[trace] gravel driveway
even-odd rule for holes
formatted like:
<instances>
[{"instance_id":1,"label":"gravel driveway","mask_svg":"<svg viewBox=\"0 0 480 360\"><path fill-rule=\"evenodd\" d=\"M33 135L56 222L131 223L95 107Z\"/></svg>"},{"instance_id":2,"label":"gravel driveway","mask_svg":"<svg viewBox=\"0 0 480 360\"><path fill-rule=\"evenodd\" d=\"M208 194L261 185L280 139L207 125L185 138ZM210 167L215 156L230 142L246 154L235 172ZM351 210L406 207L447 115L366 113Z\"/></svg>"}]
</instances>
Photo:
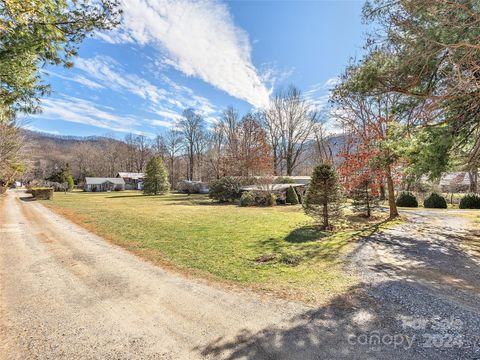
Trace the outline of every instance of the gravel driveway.
<instances>
[{"instance_id":1,"label":"gravel driveway","mask_svg":"<svg viewBox=\"0 0 480 360\"><path fill-rule=\"evenodd\" d=\"M294 303L264 298L246 292L230 291L168 272L145 262L53 213L37 202L21 199L25 194L17 189L0 198L0 359L329 359L333 358L360 359L480 359L479 341L480 311L480 266L474 246L461 245L473 234L467 230L467 222L443 212L408 212L411 221L361 241L349 256L349 270L359 273L362 282L346 294L322 306L313 308Z\"/></svg>"}]
</instances>

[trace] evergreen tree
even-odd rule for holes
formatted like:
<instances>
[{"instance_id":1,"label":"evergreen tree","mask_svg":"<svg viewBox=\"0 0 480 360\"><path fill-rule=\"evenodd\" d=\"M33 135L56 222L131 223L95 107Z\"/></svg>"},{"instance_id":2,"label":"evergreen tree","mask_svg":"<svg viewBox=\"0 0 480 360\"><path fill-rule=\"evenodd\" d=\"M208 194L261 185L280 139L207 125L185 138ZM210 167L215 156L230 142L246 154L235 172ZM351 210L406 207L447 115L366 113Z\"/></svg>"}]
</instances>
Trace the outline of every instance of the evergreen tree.
<instances>
[{"instance_id":1,"label":"evergreen tree","mask_svg":"<svg viewBox=\"0 0 480 360\"><path fill-rule=\"evenodd\" d=\"M354 189L353 189L351 194L353 201L352 205L355 211L359 212L363 212L368 219L371 215L371 211L372 207L376 205L377 198L372 194L372 179L365 179Z\"/></svg>"},{"instance_id":2,"label":"evergreen tree","mask_svg":"<svg viewBox=\"0 0 480 360\"><path fill-rule=\"evenodd\" d=\"M314 169L309 186L306 193L305 199L303 204L304 210L307 214L317 219L322 221L322 228L327 229L331 228L330 219L340 215L341 193L337 174L330 164L320 164Z\"/></svg>"},{"instance_id":3,"label":"evergreen tree","mask_svg":"<svg viewBox=\"0 0 480 360\"><path fill-rule=\"evenodd\" d=\"M299 201L297 194L295 190L292 186L290 186L287 191L286 202L292 204L292 205L296 205L300 202Z\"/></svg>"},{"instance_id":4,"label":"evergreen tree","mask_svg":"<svg viewBox=\"0 0 480 360\"><path fill-rule=\"evenodd\" d=\"M144 181L144 189L143 191L145 195L155 195L162 194L168 191L170 187L168 180L168 173L166 169L160 156L153 156L149 161L147 165L145 178Z\"/></svg>"}]
</instances>

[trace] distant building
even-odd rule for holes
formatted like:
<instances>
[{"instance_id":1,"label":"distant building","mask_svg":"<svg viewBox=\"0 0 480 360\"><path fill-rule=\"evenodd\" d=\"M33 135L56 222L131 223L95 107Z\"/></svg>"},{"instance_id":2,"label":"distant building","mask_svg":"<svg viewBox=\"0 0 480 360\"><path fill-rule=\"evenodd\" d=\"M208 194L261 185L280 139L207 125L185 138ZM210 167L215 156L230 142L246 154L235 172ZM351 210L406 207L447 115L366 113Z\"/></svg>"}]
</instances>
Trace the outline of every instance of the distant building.
<instances>
[{"instance_id":1,"label":"distant building","mask_svg":"<svg viewBox=\"0 0 480 360\"><path fill-rule=\"evenodd\" d=\"M450 192L454 193L459 192L468 192L470 188L470 178L467 172L455 172L449 173L443 175L439 183L442 192Z\"/></svg>"},{"instance_id":2,"label":"distant building","mask_svg":"<svg viewBox=\"0 0 480 360\"><path fill-rule=\"evenodd\" d=\"M144 173L122 172L117 173L117 178L121 178L124 180L125 184L125 189L128 190L143 190L143 183L145 175Z\"/></svg>"},{"instance_id":3,"label":"distant building","mask_svg":"<svg viewBox=\"0 0 480 360\"><path fill-rule=\"evenodd\" d=\"M285 201L287 197L287 192L290 187L294 189L297 194L300 203L303 203L304 196L308 185L302 181L297 183L279 184L270 184L250 185L241 187L241 192L250 191L257 191L259 192L266 191L275 193L277 196L279 201ZM310 181L310 177L308 177L308 182ZM299 180L300 176L295 180Z\"/></svg>"},{"instance_id":4,"label":"distant building","mask_svg":"<svg viewBox=\"0 0 480 360\"><path fill-rule=\"evenodd\" d=\"M91 192L117 191L125 190L125 181L121 178L102 178L86 177L84 187L84 191Z\"/></svg>"},{"instance_id":5,"label":"distant building","mask_svg":"<svg viewBox=\"0 0 480 360\"><path fill-rule=\"evenodd\" d=\"M309 184L311 180L311 176L290 176L284 175L286 176L274 176L274 180L276 181L283 178L284 179L286 178L290 180L296 184L300 184L307 185Z\"/></svg>"},{"instance_id":6,"label":"distant building","mask_svg":"<svg viewBox=\"0 0 480 360\"><path fill-rule=\"evenodd\" d=\"M208 183L200 182L202 181L196 181L182 180L178 182L176 186L176 190L182 193L191 193L208 194L209 192L209 188Z\"/></svg>"}]
</instances>

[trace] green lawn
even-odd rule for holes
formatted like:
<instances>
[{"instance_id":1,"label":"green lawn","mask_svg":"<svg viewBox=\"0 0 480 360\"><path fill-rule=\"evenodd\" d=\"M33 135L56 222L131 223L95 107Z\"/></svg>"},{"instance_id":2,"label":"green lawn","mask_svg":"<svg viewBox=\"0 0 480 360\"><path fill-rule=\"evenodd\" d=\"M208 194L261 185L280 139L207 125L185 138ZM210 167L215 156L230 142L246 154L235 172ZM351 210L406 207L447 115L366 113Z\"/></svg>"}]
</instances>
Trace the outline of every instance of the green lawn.
<instances>
[{"instance_id":1,"label":"green lawn","mask_svg":"<svg viewBox=\"0 0 480 360\"><path fill-rule=\"evenodd\" d=\"M54 200L44 203L117 244L153 262L172 266L179 270L271 292L284 297L313 302L318 302L343 291L356 282L354 278L341 270L341 255L345 253L351 243L361 235L377 230L379 221L369 223L358 221L357 226L332 233L319 231L312 227L312 220L305 216L300 206L279 206L271 208L244 208L233 205L223 205L212 202L206 195L192 195L172 194L161 196L144 196L137 192L107 193L92 193L75 192L67 194L55 193Z\"/></svg>"}]
</instances>

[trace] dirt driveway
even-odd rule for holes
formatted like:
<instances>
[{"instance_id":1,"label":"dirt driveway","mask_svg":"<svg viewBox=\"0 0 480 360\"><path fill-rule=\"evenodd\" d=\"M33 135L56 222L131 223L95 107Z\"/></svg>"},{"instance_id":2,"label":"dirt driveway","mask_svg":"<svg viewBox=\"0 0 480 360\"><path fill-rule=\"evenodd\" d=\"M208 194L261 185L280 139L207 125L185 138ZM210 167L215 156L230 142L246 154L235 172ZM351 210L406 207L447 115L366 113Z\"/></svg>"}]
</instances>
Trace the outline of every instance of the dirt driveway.
<instances>
[{"instance_id":1,"label":"dirt driveway","mask_svg":"<svg viewBox=\"0 0 480 360\"><path fill-rule=\"evenodd\" d=\"M298 304L262 298L256 295L225 290L171 273L149 264L60 217L37 202L22 200L25 195L22 191L10 191L6 197L0 198L0 359L316 359L349 358L362 359L480 358L478 343L480 320L480 265L472 247L462 247L463 238L473 236L466 228L466 223L443 213L411 212L411 222L361 241L348 260L350 270L359 273L363 282L344 295L321 307L311 308ZM426 340L425 335L431 335L432 340Z\"/></svg>"}]
</instances>

